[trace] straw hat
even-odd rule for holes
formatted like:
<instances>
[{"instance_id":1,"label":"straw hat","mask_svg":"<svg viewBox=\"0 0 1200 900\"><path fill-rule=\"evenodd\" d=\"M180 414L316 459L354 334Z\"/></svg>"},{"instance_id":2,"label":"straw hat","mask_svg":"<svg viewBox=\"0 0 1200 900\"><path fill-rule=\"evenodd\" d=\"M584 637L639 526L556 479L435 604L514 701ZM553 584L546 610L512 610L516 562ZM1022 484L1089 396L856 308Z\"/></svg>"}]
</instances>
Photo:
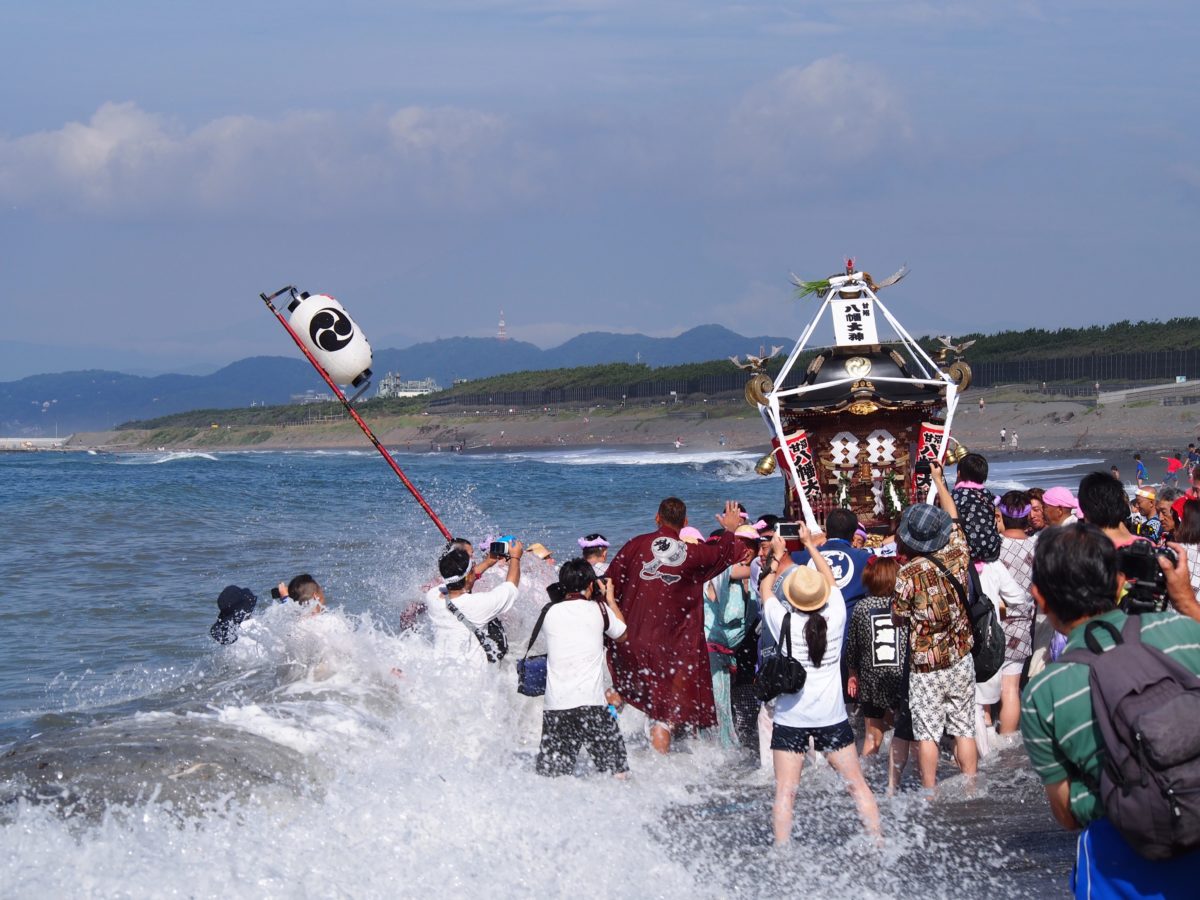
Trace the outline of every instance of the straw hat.
<instances>
[{"instance_id":1,"label":"straw hat","mask_svg":"<svg viewBox=\"0 0 1200 900\"><path fill-rule=\"evenodd\" d=\"M539 558L544 560L552 556L552 554L550 550L540 543L534 543L529 545L526 550Z\"/></svg>"},{"instance_id":2,"label":"straw hat","mask_svg":"<svg viewBox=\"0 0 1200 900\"><path fill-rule=\"evenodd\" d=\"M830 593L830 585L824 576L816 570L807 566L794 566L783 582L783 592L788 601L799 610L805 612L813 612L824 606Z\"/></svg>"},{"instance_id":3,"label":"straw hat","mask_svg":"<svg viewBox=\"0 0 1200 900\"><path fill-rule=\"evenodd\" d=\"M744 524L737 528L734 532L735 537L758 542L762 540L761 536L757 530L752 525Z\"/></svg>"}]
</instances>

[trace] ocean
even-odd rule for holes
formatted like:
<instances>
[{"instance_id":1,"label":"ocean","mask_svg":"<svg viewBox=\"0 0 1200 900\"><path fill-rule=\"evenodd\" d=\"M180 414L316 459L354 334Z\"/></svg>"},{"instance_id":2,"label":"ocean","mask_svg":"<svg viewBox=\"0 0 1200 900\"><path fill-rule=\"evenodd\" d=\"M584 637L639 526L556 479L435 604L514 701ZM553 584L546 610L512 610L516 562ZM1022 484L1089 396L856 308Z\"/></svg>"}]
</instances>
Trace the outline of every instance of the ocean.
<instances>
[{"instance_id":1,"label":"ocean","mask_svg":"<svg viewBox=\"0 0 1200 900\"><path fill-rule=\"evenodd\" d=\"M683 741L668 759L651 755L635 711L623 716L634 778L622 784L597 776L547 780L533 774L541 702L516 695L514 669L552 573L530 559L509 628L513 651L491 679L464 680L435 666L421 631L400 631L400 615L434 573L441 536L374 451L136 454L0 453L0 512L6 525L0 558L0 896L378 897L419 895L525 897L584 892L595 896L719 897L811 892L816 896L1052 896L1065 893L1074 841L1055 826L1019 745L984 763L980 794L967 798L950 775L939 799L927 804L913 791L883 800L884 768L868 764L866 775L881 797L887 842L879 849L860 839L851 801L825 766L806 770L799 795L796 845L784 853L770 851L771 778L743 756L700 740ZM753 515L779 509L783 481L754 474L756 454L600 449L482 454L397 455L400 463L454 533L479 543L502 532L547 545L561 561L575 554L577 536L599 530L614 543L650 529L659 499L676 494L688 503L691 522L707 532L724 500L742 500ZM1067 484L1108 465L1103 459L1037 457L994 464L991 486ZM261 599L239 642L223 648L208 638L220 589L231 583L250 587ZM269 588L306 571L323 584L331 610L314 618L270 599Z\"/></svg>"}]
</instances>

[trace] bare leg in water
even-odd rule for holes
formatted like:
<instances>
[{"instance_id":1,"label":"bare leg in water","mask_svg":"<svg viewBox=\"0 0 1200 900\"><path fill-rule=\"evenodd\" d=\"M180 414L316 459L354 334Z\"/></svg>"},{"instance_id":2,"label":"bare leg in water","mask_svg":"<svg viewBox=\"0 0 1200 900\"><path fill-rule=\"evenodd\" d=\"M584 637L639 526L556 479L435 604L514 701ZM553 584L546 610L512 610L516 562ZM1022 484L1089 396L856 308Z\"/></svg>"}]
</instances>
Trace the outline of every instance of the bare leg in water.
<instances>
[{"instance_id":1,"label":"bare leg in water","mask_svg":"<svg viewBox=\"0 0 1200 900\"><path fill-rule=\"evenodd\" d=\"M655 724L650 729L650 743L652 748L660 754L665 755L669 753L672 739L672 733L671 729L660 724Z\"/></svg>"},{"instance_id":2,"label":"bare leg in water","mask_svg":"<svg viewBox=\"0 0 1200 900\"><path fill-rule=\"evenodd\" d=\"M893 796L899 786L910 755L911 742L893 735L889 750L888 796Z\"/></svg>"},{"instance_id":3,"label":"bare leg in water","mask_svg":"<svg viewBox=\"0 0 1200 900\"><path fill-rule=\"evenodd\" d=\"M1020 674L1013 675L1002 675L1001 684L1000 712L998 734L1009 734L1017 731L1019 727L1020 707Z\"/></svg>"},{"instance_id":4,"label":"bare leg in water","mask_svg":"<svg viewBox=\"0 0 1200 900\"><path fill-rule=\"evenodd\" d=\"M774 750L774 759L776 782L776 791L773 809L773 826L776 846L785 845L790 842L794 816L794 803L804 763L803 754L780 750ZM851 745L824 755L831 766L843 779L855 803L861 820L866 831L877 838L881 835L880 817L875 799L863 776L855 747Z\"/></svg>"}]
</instances>

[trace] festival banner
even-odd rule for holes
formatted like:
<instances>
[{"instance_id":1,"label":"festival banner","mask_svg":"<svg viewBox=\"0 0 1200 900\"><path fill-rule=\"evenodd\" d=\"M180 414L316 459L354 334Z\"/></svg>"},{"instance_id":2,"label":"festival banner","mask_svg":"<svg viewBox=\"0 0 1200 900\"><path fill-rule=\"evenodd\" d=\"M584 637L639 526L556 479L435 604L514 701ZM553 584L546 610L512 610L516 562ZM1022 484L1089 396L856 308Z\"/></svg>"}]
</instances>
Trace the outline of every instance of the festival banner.
<instances>
[{"instance_id":1,"label":"festival banner","mask_svg":"<svg viewBox=\"0 0 1200 900\"><path fill-rule=\"evenodd\" d=\"M783 471L794 500L798 502L797 486L793 484L788 467L788 457L793 461L803 489L811 504L821 497L821 487L808 436L803 428L786 437L782 446L777 438L772 441L779 467Z\"/></svg>"},{"instance_id":2,"label":"festival banner","mask_svg":"<svg viewBox=\"0 0 1200 900\"><path fill-rule=\"evenodd\" d=\"M945 427L927 422L922 424L920 428L917 452L917 460L937 460L940 456L941 447L945 437ZM931 474L917 474L914 465L913 478L913 490L910 496L914 502L923 502L923 498L927 496L931 483Z\"/></svg>"},{"instance_id":3,"label":"festival banner","mask_svg":"<svg viewBox=\"0 0 1200 900\"><path fill-rule=\"evenodd\" d=\"M830 301L831 318L833 322L836 346L840 347L867 346L879 343L872 300L866 298L838 299Z\"/></svg>"}]
</instances>

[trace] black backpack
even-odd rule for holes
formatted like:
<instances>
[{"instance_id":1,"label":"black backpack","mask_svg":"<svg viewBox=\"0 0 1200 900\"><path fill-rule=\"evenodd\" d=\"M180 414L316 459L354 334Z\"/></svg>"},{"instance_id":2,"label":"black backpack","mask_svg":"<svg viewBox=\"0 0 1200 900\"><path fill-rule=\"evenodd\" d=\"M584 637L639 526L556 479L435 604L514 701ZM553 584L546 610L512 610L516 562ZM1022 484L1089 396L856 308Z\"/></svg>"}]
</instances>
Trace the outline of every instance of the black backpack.
<instances>
[{"instance_id":1,"label":"black backpack","mask_svg":"<svg viewBox=\"0 0 1200 900\"><path fill-rule=\"evenodd\" d=\"M993 601L983 592L974 563L968 564L971 587L969 598L962 585L942 562L932 555L925 555L926 559L935 564L953 585L966 612L971 626L973 640L972 653L977 684L991 679L1003 667L1006 644L1004 632Z\"/></svg>"},{"instance_id":2,"label":"black backpack","mask_svg":"<svg viewBox=\"0 0 1200 900\"><path fill-rule=\"evenodd\" d=\"M1099 783L1084 779L1101 800L1107 817L1137 853L1150 860L1166 860L1200 849L1200 678L1157 648L1142 642L1140 616L1130 615L1120 633L1112 623L1098 619L1084 625L1085 647L1066 652L1059 661L1089 665L1092 706L1106 752ZM1110 635L1115 646L1103 651L1094 632L1102 629Z\"/></svg>"}]
</instances>

